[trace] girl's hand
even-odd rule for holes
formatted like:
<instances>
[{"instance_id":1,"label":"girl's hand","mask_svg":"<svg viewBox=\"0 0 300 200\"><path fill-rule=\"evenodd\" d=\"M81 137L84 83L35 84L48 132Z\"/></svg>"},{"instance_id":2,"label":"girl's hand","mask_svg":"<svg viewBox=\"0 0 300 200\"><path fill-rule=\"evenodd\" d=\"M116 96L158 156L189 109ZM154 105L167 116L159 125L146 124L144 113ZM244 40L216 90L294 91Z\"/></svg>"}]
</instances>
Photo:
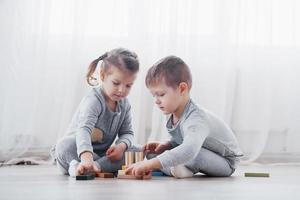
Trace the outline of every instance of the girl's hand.
<instances>
[{"instance_id":1,"label":"girl's hand","mask_svg":"<svg viewBox=\"0 0 300 200\"><path fill-rule=\"evenodd\" d=\"M85 152L80 155L81 161L76 170L76 176L91 172L100 172L96 164L93 160L93 156L91 152Z\"/></svg>"},{"instance_id":2,"label":"girl's hand","mask_svg":"<svg viewBox=\"0 0 300 200\"><path fill-rule=\"evenodd\" d=\"M151 142L146 144L143 146L143 151L146 153L153 153L160 154L164 152L166 150L170 149L170 144L169 142L165 143L155 142Z\"/></svg>"},{"instance_id":3,"label":"girl's hand","mask_svg":"<svg viewBox=\"0 0 300 200\"><path fill-rule=\"evenodd\" d=\"M112 161L116 161L121 160L125 150L126 150L126 144L122 143L119 144L114 146L111 146L106 152L106 156Z\"/></svg>"}]
</instances>

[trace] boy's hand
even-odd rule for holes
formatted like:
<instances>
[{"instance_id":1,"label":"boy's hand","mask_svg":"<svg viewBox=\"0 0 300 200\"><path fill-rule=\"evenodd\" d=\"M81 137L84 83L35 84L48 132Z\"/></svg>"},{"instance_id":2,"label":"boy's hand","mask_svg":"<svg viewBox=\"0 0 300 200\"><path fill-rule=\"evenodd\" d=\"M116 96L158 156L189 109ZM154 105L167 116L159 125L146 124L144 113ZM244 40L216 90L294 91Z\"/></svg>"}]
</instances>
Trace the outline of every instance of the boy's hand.
<instances>
[{"instance_id":1,"label":"boy's hand","mask_svg":"<svg viewBox=\"0 0 300 200\"><path fill-rule=\"evenodd\" d=\"M160 169L161 167L161 165L158 159L157 158L153 158L155 159L141 161L133 164L128 167L125 171L125 174L131 174L135 176L141 176L149 174L154 169Z\"/></svg>"},{"instance_id":2,"label":"boy's hand","mask_svg":"<svg viewBox=\"0 0 300 200\"><path fill-rule=\"evenodd\" d=\"M169 142L165 143L155 142L151 142L146 144L143 146L143 151L146 153L153 153L160 154L164 152L166 150L170 149L170 144Z\"/></svg>"},{"instance_id":3,"label":"boy's hand","mask_svg":"<svg viewBox=\"0 0 300 200\"><path fill-rule=\"evenodd\" d=\"M106 152L106 156L112 161L116 161L121 160L125 150L126 150L126 146L127 147L125 143L120 143L120 144L113 146L110 147Z\"/></svg>"},{"instance_id":4,"label":"boy's hand","mask_svg":"<svg viewBox=\"0 0 300 200\"><path fill-rule=\"evenodd\" d=\"M91 172L100 172L100 171L97 166L93 160L93 156L91 152L85 152L80 155L81 161L76 170L76 176Z\"/></svg>"},{"instance_id":5,"label":"boy's hand","mask_svg":"<svg viewBox=\"0 0 300 200\"><path fill-rule=\"evenodd\" d=\"M141 176L151 173L151 169L152 170L150 165L148 161L149 160L144 160L146 161L141 161L133 164L128 167L125 171L125 174L131 174L138 177L139 176Z\"/></svg>"}]
</instances>

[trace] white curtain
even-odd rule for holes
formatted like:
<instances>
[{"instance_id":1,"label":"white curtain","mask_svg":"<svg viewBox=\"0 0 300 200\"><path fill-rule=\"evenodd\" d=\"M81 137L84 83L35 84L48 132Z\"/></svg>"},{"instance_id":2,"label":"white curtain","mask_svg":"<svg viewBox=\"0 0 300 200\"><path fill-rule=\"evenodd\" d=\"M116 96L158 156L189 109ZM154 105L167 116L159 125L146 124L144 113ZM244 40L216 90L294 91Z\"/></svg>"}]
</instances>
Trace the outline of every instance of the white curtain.
<instances>
[{"instance_id":1,"label":"white curtain","mask_svg":"<svg viewBox=\"0 0 300 200\"><path fill-rule=\"evenodd\" d=\"M85 82L85 74L89 63L104 52L117 47L125 47L137 52L140 58L141 68L136 82L129 96L132 106L133 122L136 142L141 144L149 140L161 140L167 137L164 125L166 119L154 105L150 94L145 87L144 80L147 69L160 58L172 54L181 57L191 68L193 75L192 98L221 117L232 127L245 154L244 162L260 161L265 163L267 157L275 158L276 162L288 162L299 161L300 119L300 2L296 0L216 0L212 1L188 0L114 0L107 1L89 0L0 0L0 144L0 160L5 161L27 155L47 155L52 144L63 135L80 100L90 89Z\"/></svg>"}]
</instances>

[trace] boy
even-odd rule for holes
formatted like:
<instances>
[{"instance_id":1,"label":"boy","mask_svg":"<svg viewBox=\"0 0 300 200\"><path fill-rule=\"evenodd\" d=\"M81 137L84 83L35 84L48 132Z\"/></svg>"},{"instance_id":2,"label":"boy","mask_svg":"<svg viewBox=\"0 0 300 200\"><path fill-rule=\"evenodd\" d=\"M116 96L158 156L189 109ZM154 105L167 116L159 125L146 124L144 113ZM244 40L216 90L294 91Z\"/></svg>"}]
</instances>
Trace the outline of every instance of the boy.
<instances>
[{"instance_id":1,"label":"boy","mask_svg":"<svg viewBox=\"0 0 300 200\"><path fill-rule=\"evenodd\" d=\"M171 140L163 143L153 142L144 145L144 152L158 155L151 159L134 164L127 169L125 173L131 173L135 175L142 175L154 169L161 169L165 174L179 178L191 177L196 173L200 172L209 176L220 177L226 177L232 174L237 166L239 159L242 154L238 146L237 140L228 125L212 113L197 105L190 99L190 90L192 86L192 79L190 71L188 67L183 60L175 56L169 56L162 59L152 66L148 71L145 82L147 87L155 98L155 102L164 114L170 114L166 127L171 136Z\"/></svg>"}]
</instances>

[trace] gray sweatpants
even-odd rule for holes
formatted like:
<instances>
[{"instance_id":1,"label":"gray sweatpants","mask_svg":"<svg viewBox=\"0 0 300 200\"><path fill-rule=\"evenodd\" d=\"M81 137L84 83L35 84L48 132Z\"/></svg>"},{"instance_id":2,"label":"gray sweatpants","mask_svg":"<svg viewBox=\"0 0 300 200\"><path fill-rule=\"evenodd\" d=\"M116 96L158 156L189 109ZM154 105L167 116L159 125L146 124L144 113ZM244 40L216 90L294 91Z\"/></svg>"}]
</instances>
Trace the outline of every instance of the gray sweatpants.
<instances>
[{"instance_id":1,"label":"gray sweatpants","mask_svg":"<svg viewBox=\"0 0 300 200\"><path fill-rule=\"evenodd\" d=\"M212 177L226 177L230 176L234 173L235 169L232 167L238 161L234 158L225 158L218 154L205 148L201 148L200 152L198 154L195 158L188 162L183 165L188 168L190 170L195 174L199 172ZM165 168L161 169L161 171L170 176L172 176L169 168ZM147 155L148 160L149 159L158 156L154 154Z\"/></svg>"},{"instance_id":2,"label":"gray sweatpants","mask_svg":"<svg viewBox=\"0 0 300 200\"><path fill-rule=\"evenodd\" d=\"M80 160L77 154L76 141L76 140L75 136L69 136L62 138L52 149L50 154L53 156L56 161L57 166L63 174L68 174L69 165L72 160L76 160L80 163ZM121 160L113 162L105 156L105 152L93 152L93 158L95 162L97 162L101 169L101 171L114 173L121 169L122 165L124 165L125 161L124 154ZM136 146L129 149L133 151L137 150Z\"/></svg>"}]
</instances>

